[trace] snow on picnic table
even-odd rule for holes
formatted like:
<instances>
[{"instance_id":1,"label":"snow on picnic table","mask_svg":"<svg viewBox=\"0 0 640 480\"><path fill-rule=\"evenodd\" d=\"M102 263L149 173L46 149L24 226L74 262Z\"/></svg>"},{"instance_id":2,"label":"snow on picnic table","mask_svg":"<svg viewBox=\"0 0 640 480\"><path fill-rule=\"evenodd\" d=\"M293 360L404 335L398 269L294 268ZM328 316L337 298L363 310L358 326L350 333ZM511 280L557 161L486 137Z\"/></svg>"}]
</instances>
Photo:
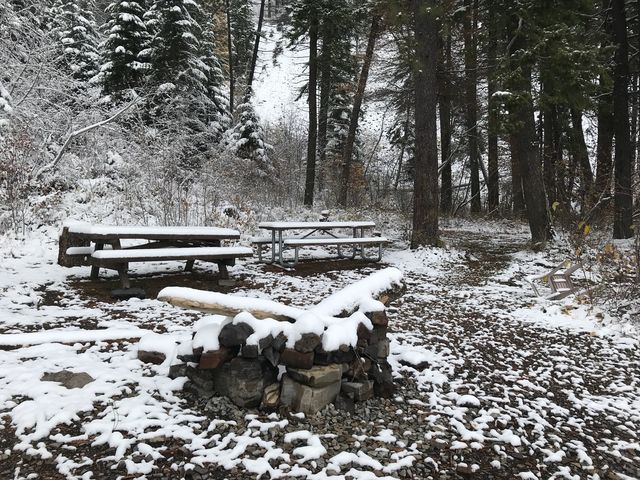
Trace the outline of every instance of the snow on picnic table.
<instances>
[{"instance_id":1,"label":"snow on picnic table","mask_svg":"<svg viewBox=\"0 0 640 480\"><path fill-rule=\"evenodd\" d=\"M92 235L117 235L133 237L137 235L141 238L160 235L180 237L199 236L209 236L220 237L239 238L240 234L237 230L225 228L196 226L138 226L116 225L106 225L92 224L81 222L68 222L64 225L68 227L70 232L74 233Z\"/></svg>"},{"instance_id":2,"label":"snow on picnic table","mask_svg":"<svg viewBox=\"0 0 640 480\"><path fill-rule=\"evenodd\" d=\"M0 335L52 335L46 344L23 346L24 338L0 349L0 478L23 478L38 471L40 478L112 478L116 476L180 478L190 469L229 478L379 478L454 478L473 474L482 478L640 478L640 354L636 330L595 318L595 312L569 298L559 304L533 298L521 280L541 259L539 255L521 255L527 237L511 232L464 231L458 228L444 237L457 248L386 252L385 259L405 271L406 294L388 310L392 343L390 361L400 388L391 400L372 399L351 416L330 407L314 417L241 411L222 399L201 401L182 391L184 379L168 379L168 365L143 365L136 357L137 339L108 340L107 330L156 330L143 341L164 344L167 352L191 336L195 316L211 326L222 320L181 310L152 299L113 303L98 301L65 281L80 269L62 269L53 263L57 246L53 236L48 240L0 249ZM331 294L376 272L377 266L307 275L275 273L251 261L234 266L232 275L252 279L235 293L303 306L324 304L331 313ZM45 372L88 372L95 380L80 388L67 389L63 385L42 379ZM90 338L92 330L104 330L105 338Z\"/></svg>"}]
</instances>

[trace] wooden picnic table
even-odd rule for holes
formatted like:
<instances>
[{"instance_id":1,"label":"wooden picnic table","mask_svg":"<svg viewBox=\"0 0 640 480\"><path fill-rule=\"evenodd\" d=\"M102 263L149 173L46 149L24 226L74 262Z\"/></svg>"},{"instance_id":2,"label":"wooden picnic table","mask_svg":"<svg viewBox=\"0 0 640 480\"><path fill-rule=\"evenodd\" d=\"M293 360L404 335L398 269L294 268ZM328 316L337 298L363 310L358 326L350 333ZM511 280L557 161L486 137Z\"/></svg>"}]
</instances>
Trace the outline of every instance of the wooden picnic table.
<instances>
[{"instance_id":1,"label":"wooden picnic table","mask_svg":"<svg viewBox=\"0 0 640 480\"><path fill-rule=\"evenodd\" d=\"M252 249L245 247L221 247L221 240L238 240L241 233L232 229L213 227L184 227L118 226L83 224L73 224L66 227L62 233L85 245L66 248L64 254L83 256L91 267L91 278L98 279L100 268L112 269L118 271L123 288L129 288L128 265L131 262L186 260L185 270L191 271L195 260L211 261L217 263L222 278L228 278L227 266L234 264L236 258L252 256ZM121 244L123 240L142 240L147 242L126 247Z\"/></svg>"},{"instance_id":2,"label":"wooden picnic table","mask_svg":"<svg viewBox=\"0 0 640 480\"><path fill-rule=\"evenodd\" d=\"M259 259L262 262L262 246L271 245L271 261L266 263L274 263L284 267L292 267L298 263L299 248L305 246L337 246L339 258L355 258L358 252L364 260L379 261L382 255L382 245L388 242L386 238L378 236L365 237L365 231L375 227L375 223L371 221L323 221L303 222L296 221L292 222L263 222L258 224L258 228L269 231L271 236L253 239L253 244L257 246ZM378 246L378 257L367 257L364 249L369 246ZM294 251L294 262L285 261L284 254L286 247L292 247ZM342 246L349 246L353 249L351 255L343 255L341 250ZM284 234L288 231L297 231L297 234L288 236ZM349 231L350 235L337 235L339 231ZM319 233L321 236L312 236Z\"/></svg>"}]
</instances>

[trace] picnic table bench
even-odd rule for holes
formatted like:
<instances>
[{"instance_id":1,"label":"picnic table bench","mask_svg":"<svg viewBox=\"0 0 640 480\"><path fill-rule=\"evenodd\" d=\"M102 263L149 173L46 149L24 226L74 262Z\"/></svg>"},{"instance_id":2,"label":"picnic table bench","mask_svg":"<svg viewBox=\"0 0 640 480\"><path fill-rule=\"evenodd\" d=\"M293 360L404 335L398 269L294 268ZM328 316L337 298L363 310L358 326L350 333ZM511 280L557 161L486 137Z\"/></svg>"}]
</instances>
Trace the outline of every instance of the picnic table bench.
<instances>
[{"instance_id":1,"label":"picnic table bench","mask_svg":"<svg viewBox=\"0 0 640 480\"><path fill-rule=\"evenodd\" d=\"M115 270L118 272L122 287L126 289L130 288L128 265L133 262L150 262L180 260L186 260L185 271L192 271L195 260L215 262L218 266L221 279L228 279L227 266L234 265L237 258L250 257L254 253L250 247L221 246L222 240L236 240L240 238L239 232L235 230L215 227L158 227L136 226L116 226L80 224L64 227L60 242L59 263L63 265L91 265L91 278L98 279L100 268ZM122 247L122 240L143 240L147 243L126 247Z\"/></svg>"},{"instance_id":2,"label":"picnic table bench","mask_svg":"<svg viewBox=\"0 0 640 480\"><path fill-rule=\"evenodd\" d=\"M352 259L359 255L363 260L372 261L379 261L382 257L382 246L390 241L383 236L365 236L365 230L375 228L375 223L370 221L318 221L314 222L264 222L259 224L258 228L270 231L270 236L252 238L252 244L257 247L259 261L263 261L262 251L264 247L271 247L271 260L265 263L274 263L285 268L295 266L299 260L299 248L307 246L337 246L338 258L348 258ZM287 261L283 255L287 247L293 248L294 252L293 261ZM377 254L373 256L368 256L365 249L370 247L377 247ZM342 247L351 247L351 253L347 255L343 254ZM286 236L285 232L297 231L301 233ZM347 230L351 235L338 234Z\"/></svg>"}]
</instances>

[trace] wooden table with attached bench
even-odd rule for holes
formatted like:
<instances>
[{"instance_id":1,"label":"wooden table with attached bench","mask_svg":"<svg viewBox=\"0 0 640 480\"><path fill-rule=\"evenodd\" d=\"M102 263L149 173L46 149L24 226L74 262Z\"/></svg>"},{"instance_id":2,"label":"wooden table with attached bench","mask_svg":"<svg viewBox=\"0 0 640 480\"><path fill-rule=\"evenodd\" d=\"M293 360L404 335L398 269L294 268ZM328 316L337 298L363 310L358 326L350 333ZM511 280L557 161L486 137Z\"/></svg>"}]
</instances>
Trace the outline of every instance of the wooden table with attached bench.
<instances>
[{"instance_id":1,"label":"wooden table with attached bench","mask_svg":"<svg viewBox=\"0 0 640 480\"><path fill-rule=\"evenodd\" d=\"M237 240L241 237L237 230L213 227L159 227L137 226L116 226L81 224L74 224L64 228L60 241L59 263L66 266L79 265L91 265L91 278L98 279L100 268L117 270L123 289L131 288L128 272L128 264L132 262L143 262L181 260L186 260L185 271L191 271L196 260L207 261L217 263L221 278L228 279L227 266L234 265L237 258L251 257L253 253L252 248L233 246L221 246L222 240ZM147 243L126 247L122 246L122 240L143 240Z\"/></svg>"},{"instance_id":2,"label":"wooden table with attached bench","mask_svg":"<svg viewBox=\"0 0 640 480\"><path fill-rule=\"evenodd\" d=\"M375 223L370 221L319 221L315 222L261 222L258 227L270 232L270 236L253 238L252 243L257 249L259 261L263 261L262 248L271 246L271 260L264 260L268 263L273 263L285 268L293 267L299 262L299 248L309 246L336 246L339 258L348 258L352 259L359 255L363 260L378 261L382 259L382 249L383 245L390 242L384 237L378 236L365 236L365 230L375 228ZM287 247L294 249L293 261L285 261L284 254ZM366 248L377 248L377 256L366 256ZM345 247L351 247L351 253L346 255L341 251ZM299 231L297 235L286 236L287 231ZM340 231L349 231L351 235L338 235Z\"/></svg>"}]
</instances>

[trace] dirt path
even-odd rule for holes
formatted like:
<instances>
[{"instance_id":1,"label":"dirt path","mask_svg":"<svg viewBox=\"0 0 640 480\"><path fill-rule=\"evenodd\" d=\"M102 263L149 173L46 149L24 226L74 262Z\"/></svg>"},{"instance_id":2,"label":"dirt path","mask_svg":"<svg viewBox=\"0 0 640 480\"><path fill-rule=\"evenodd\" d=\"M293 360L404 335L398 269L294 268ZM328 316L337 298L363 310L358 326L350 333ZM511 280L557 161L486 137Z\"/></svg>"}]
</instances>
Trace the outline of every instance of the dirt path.
<instances>
[{"instance_id":1,"label":"dirt path","mask_svg":"<svg viewBox=\"0 0 640 480\"><path fill-rule=\"evenodd\" d=\"M511 255L524 247L522 243L497 240L483 235L457 232L450 240L455 246L468 252L463 263L450 269L452 273L434 283L423 275L407 275L408 293L398 302L393 321L401 344L410 336L410 343L423 345L446 355L426 368L442 372L446 363L454 365L441 383L420 382L426 372L406 366L403 372L416 378L433 412L429 422L443 429L434 436L433 444L440 447L436 458L440 477L473 472L485 478L640 478L639 410L640 365L638 348L617 339L556 328L544 328L523 322L515 312L528 301L504 291L504 284L491 279L510 264Z\"/></svg>"}]
</instances>

